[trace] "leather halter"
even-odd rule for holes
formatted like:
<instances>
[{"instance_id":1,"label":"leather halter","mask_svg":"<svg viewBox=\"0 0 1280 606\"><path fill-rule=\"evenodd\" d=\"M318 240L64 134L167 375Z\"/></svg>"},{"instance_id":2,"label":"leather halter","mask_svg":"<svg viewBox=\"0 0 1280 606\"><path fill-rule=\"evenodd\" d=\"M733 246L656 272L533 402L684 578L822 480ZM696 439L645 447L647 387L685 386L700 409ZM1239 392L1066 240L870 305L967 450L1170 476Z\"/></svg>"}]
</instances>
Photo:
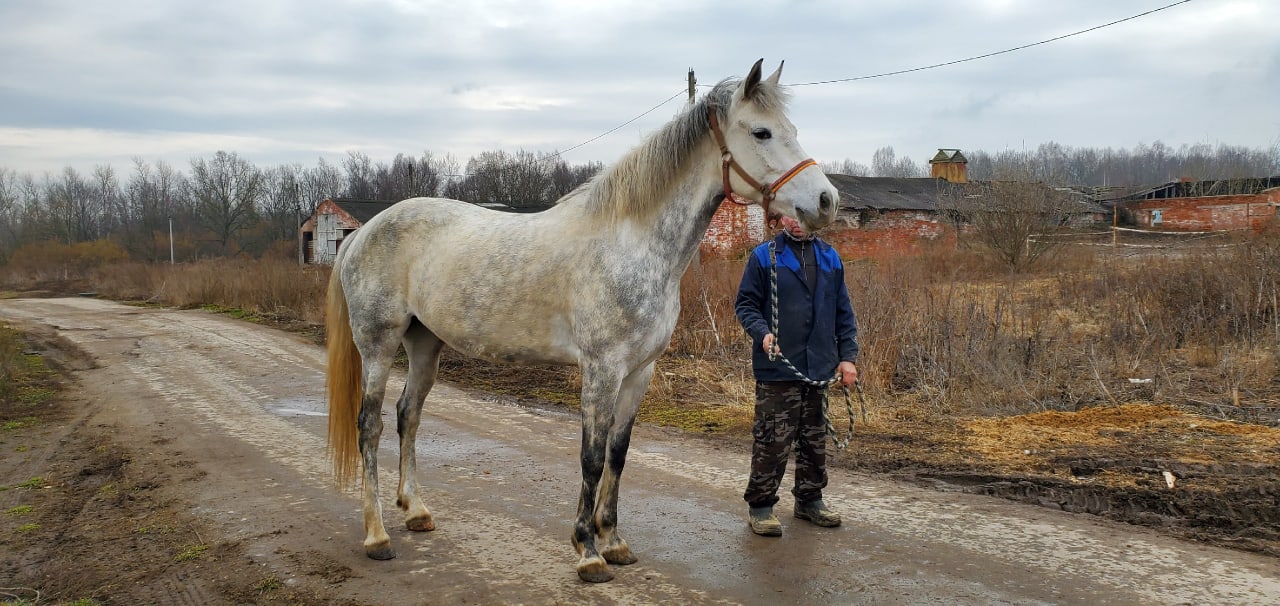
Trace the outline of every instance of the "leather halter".
<instances>
[{"instance_id":1,"label":"leather halter","mask_svg":"<svg viewBox=\"0 0 1280 606\"><path fill-rule=\"evenodd\" d=\"M722 174L724 193L726 198L733 200L733 193L730 181L730 168L751 187L763 194L761 205L767 221L769 216L769 207L779 189L806 168L816 165L816 161L811 158L803 160L776 179L773 183L766 185L761 183L749 175L733 157L731 152L728 148L723 134L718 124L717 107L709 107L709 118L711 130L714 138L720 149L722 166Z\"/></svg>"}]
</instances>

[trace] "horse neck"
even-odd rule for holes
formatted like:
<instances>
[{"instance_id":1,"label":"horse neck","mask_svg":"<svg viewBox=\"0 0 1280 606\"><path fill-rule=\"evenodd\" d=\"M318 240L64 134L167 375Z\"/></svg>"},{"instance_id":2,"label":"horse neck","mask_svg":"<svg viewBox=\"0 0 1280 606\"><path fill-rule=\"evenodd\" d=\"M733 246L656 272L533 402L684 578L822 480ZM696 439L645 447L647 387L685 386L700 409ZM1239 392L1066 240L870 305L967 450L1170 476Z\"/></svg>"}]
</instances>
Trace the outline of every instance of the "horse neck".
<instances>
[{"instance_id":1,"label":"horse neck","mask_svg":"<svg viewBox=\"0 0 1280 606\"><path fill-rule=\"evenodd\" d=\"M667 267L672 280L677 282L697 250L719 204L722 183L719 168L719 151L709 135L676 169L678 174L667 192L653 192L655 196L664 198L655 205L652 217L631 223L628 229L639 227L647 232L644 238L647 244L641 252L653 262Z\"/></svg>"}]
</instances>

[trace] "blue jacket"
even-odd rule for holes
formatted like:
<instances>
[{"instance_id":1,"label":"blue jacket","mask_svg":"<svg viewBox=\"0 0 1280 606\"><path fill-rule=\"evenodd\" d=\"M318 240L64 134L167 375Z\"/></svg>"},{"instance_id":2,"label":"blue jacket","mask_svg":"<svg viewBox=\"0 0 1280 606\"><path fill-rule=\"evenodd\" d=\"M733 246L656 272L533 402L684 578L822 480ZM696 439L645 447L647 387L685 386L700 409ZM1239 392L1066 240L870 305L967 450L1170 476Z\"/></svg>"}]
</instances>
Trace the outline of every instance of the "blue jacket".
<instances>
[{"instance_id":1,"label":"blue jacket","mask_svg":"<svg viewBox=\"0 0 1280 606\"><path fill-rule=\"evenodd\" d=\"M783 354L808 378L818 381L831 379L840 361L855 362L858 351L856 319L849 298L841 259L831 246L817 238L812 239L817 265L817 284L813 296L803 278L799 261L787 244L788 235L781 233L773 240L776 248L779 325L775 336ZM771 331L770 257L767 241L756 247L750 256L741 281L735 304L737 317L752 339L753 369L757 381L789 381L800 380L779 361L770 361L763 349L763 337Z\"/></svg>"}]
</instances>

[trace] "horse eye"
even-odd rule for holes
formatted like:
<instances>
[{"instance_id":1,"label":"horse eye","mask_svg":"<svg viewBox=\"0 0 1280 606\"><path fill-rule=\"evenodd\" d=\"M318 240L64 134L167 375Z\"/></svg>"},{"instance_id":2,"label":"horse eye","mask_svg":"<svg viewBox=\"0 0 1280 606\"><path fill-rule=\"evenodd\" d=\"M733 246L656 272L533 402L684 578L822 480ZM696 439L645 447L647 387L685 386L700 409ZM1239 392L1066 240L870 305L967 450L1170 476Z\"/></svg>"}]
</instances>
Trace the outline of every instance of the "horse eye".
<instances>
[{"instance_id":1,"label":"horse eye","mask_svg":"<svg viewBox=\"0 0 1280 606\"><path fill-rule=\"evenodd\" d=\"M757 128L752 130L752 134L756 139L761 140L766 140L771 138L771 132L766 128Z\"/></svg>"}]
</instances>

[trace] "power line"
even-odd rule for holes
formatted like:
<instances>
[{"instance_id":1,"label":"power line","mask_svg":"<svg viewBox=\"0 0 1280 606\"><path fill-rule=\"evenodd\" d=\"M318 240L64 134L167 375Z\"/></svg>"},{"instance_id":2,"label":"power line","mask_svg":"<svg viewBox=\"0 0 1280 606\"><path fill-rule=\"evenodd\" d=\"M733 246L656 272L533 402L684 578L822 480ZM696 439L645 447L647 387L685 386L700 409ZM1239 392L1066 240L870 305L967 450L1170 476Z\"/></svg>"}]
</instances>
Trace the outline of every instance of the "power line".
<instances>
[{"instance_id":1,"label":"power line","mask_svg":"<svg viewBox=\"0 0 1280 606\"><path fill-rule=\"evenodd\" d=\"M950 61L912 68L854 77L792 84L788 86L802 86L850 82L905 74L965 63L1010 53L1062 40L1137 19L1187 3L1193 0L1179 0L1179 1L1124 18L1047 39L1002 50ZM560 157L564 154L592 143L611 134L660 108L688 91L681 90L656 105L611 129L566 149L549 154L535 161L540 164ZM465 177L470 175L441 175L452 177ZM505 166L496 170L506 170ZM706 87L713 85L696 85Z\"/></svg>"},{"instance_id":2,"label":"power line","mask_svg":"<svg viewBox=\"0 0 1280 606\"><path fill-rule=\"evenodd\" d=\"M670 97L631 119L599 135L564 150L555 153L554 155L559 155L568 152L586 145L606 136L632 123L668 103L672 100L687 93L682 89Z\"/></svg>"},{"instance_id":3,"label":"power line","mask_svg":"<svg viewBox=\"0 0 1280 606\"><path fill-rule=\"evenodd\" d=\"M857 81L904 74L938 68L992 57L1046 44L1087 33L1133 20L1191 2L1193 0L1182 0L1118 20L1036 42L985 54L924 66L869 75L838 79L793 84L789 86L801 86L827 84Z\"/></svg>"},{"instance_id":4,"label":"power line","mask_svg":"<svg viewBox=\"0 0 1280 606\"><path fill-rule=\"evenodd\" d=\"M563 160L562 156L566 153L589 144L606 136L634 122L665 105L674 99L686 93L683 89L668 98L628 120L594 137L566 149L549 153L536 159L531 163L515 163L473 173L455 174L446 174L442 173L438 176L454 178L463 178L506 171L521 166L532 166L541 165L558 158Z\"/></svg>"}]
</instances>

